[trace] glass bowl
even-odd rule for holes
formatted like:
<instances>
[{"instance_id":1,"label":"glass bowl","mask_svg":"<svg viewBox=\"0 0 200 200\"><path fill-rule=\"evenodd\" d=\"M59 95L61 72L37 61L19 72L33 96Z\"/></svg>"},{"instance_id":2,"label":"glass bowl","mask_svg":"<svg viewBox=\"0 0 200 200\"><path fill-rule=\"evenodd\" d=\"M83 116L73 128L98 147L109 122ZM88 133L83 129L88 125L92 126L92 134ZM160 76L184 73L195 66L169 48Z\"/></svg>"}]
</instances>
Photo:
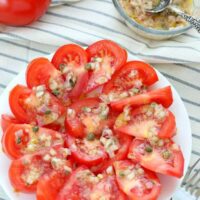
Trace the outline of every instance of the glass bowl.
<instances>
[{"instance_id":1,"label":"glass bowl","mask_svg":"<svg viewBox=\"0 0 200 200\"><path fill-rule=\"evenodd\" d=\"M173 28L169 30L159 30L148 27L146 27L138 23L132 18L128 16L126 12L121 5L119 1L120 0L113 0L114 5L119 13L121 15L128 27L136 33L146 38L156 40L162 40L177 36L184 33L192 28L192 26L188 24L188 25L181 27ZM200 18L200 0L193 0L193 13L192 15L197 18Z\"/></svg>"}]
</instances>

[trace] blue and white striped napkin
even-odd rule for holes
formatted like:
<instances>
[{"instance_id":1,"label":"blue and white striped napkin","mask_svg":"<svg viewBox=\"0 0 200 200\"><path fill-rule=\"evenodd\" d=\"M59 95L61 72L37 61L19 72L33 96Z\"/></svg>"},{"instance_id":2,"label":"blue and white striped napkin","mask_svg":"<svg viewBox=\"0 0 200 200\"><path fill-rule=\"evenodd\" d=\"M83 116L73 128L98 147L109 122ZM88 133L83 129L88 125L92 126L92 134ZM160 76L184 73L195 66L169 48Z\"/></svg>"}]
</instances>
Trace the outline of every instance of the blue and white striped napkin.
<instances>
[{"instance_id":1,"label":"blue and white striped napkin","mask_svg":"<svg viewBox=\"0 0 200 200\"><path fill-rule=\"evenodd\" d=\"M175 63L187 63L189 62L200 63L200 36L194 29L176 38L161 42L145 39L135 34L126 26L113 5L112 0L82 0L76 3L53 8L49 9L46 15L37 22L26 27L20 28L14 28L2 27L1 31L10 37L25 39L37 42L41 42L47 44L55 44L59 45L68 42L74 42L82 45L86 45L103 38L113 39L129 50L131 54L142 57L144 59L153 62L160 62L164 63L168 62Z\"/></svg>"}]
</instances>

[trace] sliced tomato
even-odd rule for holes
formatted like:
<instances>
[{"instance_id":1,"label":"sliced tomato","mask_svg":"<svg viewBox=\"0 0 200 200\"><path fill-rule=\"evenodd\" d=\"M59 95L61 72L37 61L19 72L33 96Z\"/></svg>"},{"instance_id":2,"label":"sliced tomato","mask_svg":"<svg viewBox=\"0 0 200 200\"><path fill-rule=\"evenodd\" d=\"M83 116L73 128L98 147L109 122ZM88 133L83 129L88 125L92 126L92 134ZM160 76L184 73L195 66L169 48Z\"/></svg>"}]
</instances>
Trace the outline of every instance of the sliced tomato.
<instances>
[{"instance_id":1,"label":"sliced tomato","mask_svg":"<svg viewBox=\"0 0 200 200\"><path fill-rule=\"evenodd\" d=\"M145 90L145 87L154 84L158 79L156 72L150 65L141 61L131 61L127 63L120 69L121 70L116 71L112 77L112 79L104 85L103 89L103 93L106 94L112 95L116 95L116 98L119 98L121 94L125 95L125 92L127 92L127 96L132 96L141 93Z\"/></svg>"},{"instance_id":2,"label":"sliced tomato","mask_svg":"<svg viewBox=\"0 0 200 200\"><path fill-rule=\"evenodd\" d=\"M62 100L62 102L67 106L70 102L68 95L68 91L65 87L65 82L64 77L63 77L61 72L55 68L55 67L48 59L44 58L37 58L30 62L29 64L26 73L26 81L29 88L32 88L41 85L45 85L48 91L54 95L55 96Z\"/></svg>"},{"instance_id":3,"label":"sliced tomato","mask_svg":"<svg viewBox=\"0 0 200 200\"><path fill-rule=\"evenodd\" d=\"M130 97L118 101L112 102L111 103L111 107L116 110L122 111L124 107L129 105L130 106L137 107L141 105L148 104L152 102L155 102L161 104L165 107L167 108L168 107L173 103L173 99L171 87L169 86L167 86L167 87L159 89L157 89L141 94L140 94Z\"/></svg>"},{"instance_id":4,"label":"sliced tomato","mask_svg":"<svg viewBox=\"0 0 200 200\"><path fill-rule=\"evenodd\" d=\"M128 153L129 147L132 141L132 137L127 135L121 134L120 132L116 132L113 134L108 130L110 129L104 129L104 130L100 139L101 143L103 144L105 149L109 156L109 158L98 165L92 167L91 170L95 173L101 173L105 171L109 166L112 166L113 162L118 160L122 160L125 159Z\"/></svg>"},{"instance_id":5,"label":"sliced tomato","mask_svg":"<svg viewBox=\"0 0 200 200\"><path fill-rule=\"evenodd\" d=\"M172 112L171 112L165 108L160 104L155 103L151 103L143 106L141 106L135 109L128 108L124 109L124 112L119 115L115 123L115 129L120 132L126 134L139 138L150 138L156 136L160 137L161 138L170 138L175 135L176 129L176 125L175 118Z\"/></svg>"},{"instance_id":6,"label":"sliced tomato","mask_svg":"<svg viewBox=\"0 0 200 200\"><path fill-rule=\"evenodd\" d=\"M70 45L65 45L59 48L56 52L52 59L52 62L56 68L60 70L63 75L65 79L65 85L66 85L69 92L69 96L72 98L76 98L80 96L83 91L83 90L87 85L89 75L86 69L85 68L85 64L87 63L88 59L86 51L81 47L75 44L68 44Z\"/></svg>"},{"instance_id":7,"label":"sliced tomato","mask_svg":"<svg viewBox=\"0 0 200 200\"><path fill-rule=\"evenodd\" d=\"M94 200L101 199L102 197L108 200L127 200L127 196L120 190L117 183L116 178L114 175L106 175L104 174L102 179L100 181L93 185L90 195L90 198L88 199Z\"/></svg>"},{"instance_id":8,"label":"sliced tomato","mask_svg":"<svg viewBox=\"0 0 200 200\"><path fill-rule=\"evenodd\" d=\"M37 185L37 193L36 191L37 200L55 200L58 194L64 185L68 178L68 174L61 173L56 171L54 171L48 174L45 174L39 181Z\"/></svg>"},{"instance_id":9,"label":"sliced tomato","mask_svg":"<svg viewBox=\"0 0 200 200\"><path fill-rule=\"evenodd\" d=\"M36 191L37 184L39 179L45 173L51 170L51 167L49 163L44 163L42 157L42 155L38 154L34 154L36 155L27 155L23 157L20 159L12 161L9 171L9 175L10 181L15 190L21 192L28 193L32 193Z\"/></svg>"},{"instance_id":10,"label":"sliced tomato","mask_svg":"<svg viewBox=\"0 0 200 200\"><path fill-rule=\"evenodd\" d=\"M19 122L15 117L5 114L4 113L1 117L1 126L4 133L5 133L6 129L12 124L20 124L20 120Z\"/></svg>"},{"instance_id":11,"label":"sliced tomato","mask_svg":"<svg viewBox=\"0 0 200 200\"><path fill-rule=\"evenodd\" d=\"M135 164L127 160L123 160L125 161L117 161L114 163L114 167L116 174L118 184L121 190L127 195L130 200L156 200L158 197L160 193L161 187L159 180L155 173L149 171L143 168L138 164Z\"/></svg>"},{"instance_id":12,"label":"sliced tomato","mask_svg":"<svg viewBox=\"0 0 200 200\"><path fill-rule=\"evenodd\" d=\"M29 193L35 192L38 182L42 177L43 175L51 173L52 171L56 171L64 174L65 173L71 173L72 169L71 168L71 163L67 158L66 149L59 145L54 147L53 147L43 150L45 151L40 151L34 154L25 155L19 159L15 160L13 160L9 169L9 175L10 181L15 190L20 192Z\"/></svg>"},{"instance_id":13,"label":"sliced tomato","mask_svg":"<svg viewBox=\"0 0 200 200\"><path fill-rule=\"evenodd\" d=\"M89 166L93 166L97 165L103 161L107 158L107 155L104 149L99 140L95 139L91 140L85 139L87 138L81 139L77 139L69 135L68 135L66 140L66 144L69 149L71 150L71 153L72 157L77 163L82 164Z\"/></svg>"},{"instance_id":14,"label":"sliced tomato","mask_svg":"<svg viewBox=\"0 0 200 200\"><path fill-rule=\"evenodd\" d=\"M180 147L170 140L161 140L163 139L157 140L143 140L135 139L130 147L128 158L138 162L144 167L150 170L163 174L180 178L183 174L184 164L184 159Z\"/></svg>"},{"instance_id":15,"label":"sliced tomato","mask_svg":"<svg viewBox=\"0 0 200 200\"><path fill-rule=\"evenodd\" d=\"M57 196L56 200L78 200L82 199L84 200L89 199L89 197L91 190L92 186L94 183L96 178L94 174L92 174L88 168L84 167L81 166L74 171L66 182L64 186L61 190L59 194Z\"/></svg>"},{"instance_id":16,"label":"sliced tomato","mask_svg":"<svg viewBox=\"0 0 200 200\"><path fill-rule=\"evenodd\" d=\"M80 166L82 167L77 168L71 175L69 179L65 184L65 185L60 192L57 197L56 200L69 200L67 199L74 200L88 200L86 199L94 200L101 199L99 198L103 197L110 200L123 200L127 199L124 193L119 190L116 180L115 176L112 175L100 174L96 177L90 170L85 167Z\"/></svg>"},{"instance_id":17,"label":"sliced tomato","mask_svg":"<svg viewBox=\"0 0 200 200\"><path fill-rule=\"evenodd\" d=\"M79 100L70 106L67 111L66 122L65 120L66 129L72 136L77 137L83 137L91 133L96 135L100 135L104 127L108 126L109 127L113 125L114 123L115 118L114 114L109 114L111 113L109 108L106 104L101 102L98 98L89 98L87 99Z\"/></svg>"},{"instance_id":18,"label":"sliced tomato","mask_svg":"<svg viewBox=\"0 0 200 200\"><path fill-rule=\"evenodd\" d=\"M21 85L17 85L11 90L9 98L9 102L11 110L15 116L18 120L24 123L36 123L40 126L42 126L53 123L55 121L61 116L64 114L65 110L64 106L61 103L57 98L48 92L46 91L44 87L40 86L37 87L32 90L27 88L27 87Z\"/></svg>"},{"instance_id":19,"label":"sliced tomato","mask_svg":"<svg viewBox=\"0 0 200 200\"><path fill-rule=\"evenodd\" d=\"M95 43L88 47L86 51L87 51L89 58L89 62L87 65L87 69L92 71L87 87L85 91L87 93L110 80L112 75L115 71L119 69L126 63L127 57L126 51L117 44L115 42L108 40L102 40Z\"/></svg>"},{"instance_id":20,"label":"sliced tomato","mask_svg":"<svg viewBox=\"0 0 200 200\"><path fill-rule=\"evenodd\" d=\"M57 144L63 145L64 141L63 136L58 132L49 129L43 128L37 126L33 126L24 124L13 124L8 127L8 128L3 136L2 141L3 149L4 151L10 158L15 159L19 158L25 154L35 153L38 151L54 145L59 145Z\"/></svg>"}]
</instances>

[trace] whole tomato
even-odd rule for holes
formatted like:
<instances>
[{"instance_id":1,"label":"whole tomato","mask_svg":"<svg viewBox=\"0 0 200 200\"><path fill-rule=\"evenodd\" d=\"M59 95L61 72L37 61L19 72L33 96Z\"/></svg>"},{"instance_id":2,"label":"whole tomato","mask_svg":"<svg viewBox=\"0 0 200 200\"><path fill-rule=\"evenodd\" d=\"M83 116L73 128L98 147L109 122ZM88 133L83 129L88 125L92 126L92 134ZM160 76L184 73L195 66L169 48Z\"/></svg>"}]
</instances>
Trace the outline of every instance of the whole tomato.
<instances>
[{"instance_id":1,"label":"whole tomato","mask_svg":"<svg viewBox=\"0 0 200 200\"><path fill-rule=\"evenodd\" d=\"M20 26L29 24L35 21L44 14L46 10L47 10L51 0L0 0L0 23L13 26Z\"/></svg>"}]
</instances>

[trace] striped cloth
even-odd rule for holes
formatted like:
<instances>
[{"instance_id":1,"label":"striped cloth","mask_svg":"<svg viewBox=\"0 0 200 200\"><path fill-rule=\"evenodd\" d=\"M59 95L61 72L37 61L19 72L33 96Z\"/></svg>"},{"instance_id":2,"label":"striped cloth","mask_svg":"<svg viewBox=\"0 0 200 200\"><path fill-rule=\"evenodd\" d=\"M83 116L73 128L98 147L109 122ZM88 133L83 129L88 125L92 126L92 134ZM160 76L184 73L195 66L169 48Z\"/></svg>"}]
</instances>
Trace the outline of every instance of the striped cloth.
<instances>
[{"instance_id":1,"label":"striped cloth","mask_svg":"<svg viewBox=\"0 0 200 200\"><path fill-rule=\"evenodd\" d=\"M193 141L193 147L191 165L200 155L200 77L200 36L196 31L192 30L176 38L166 41L160 42L147 40L140 37L128 29L114 7L111 0L86 0L77 3L49 9L46 15L37 22L26 27L18 28L0 26L0 43L0 95L8 84L21 70L25 68L28 62L35 57L47 55L54 51L59 46L66 43L77 43L85 46L103 38L112 39L119 43L128 50L130 54L141 58L154 64L155 68L162 72L176 88L183 100L188 111L191 120ZM0 191L0 197L6 198L4 193Z\"/></svg>"}]
</instances>

